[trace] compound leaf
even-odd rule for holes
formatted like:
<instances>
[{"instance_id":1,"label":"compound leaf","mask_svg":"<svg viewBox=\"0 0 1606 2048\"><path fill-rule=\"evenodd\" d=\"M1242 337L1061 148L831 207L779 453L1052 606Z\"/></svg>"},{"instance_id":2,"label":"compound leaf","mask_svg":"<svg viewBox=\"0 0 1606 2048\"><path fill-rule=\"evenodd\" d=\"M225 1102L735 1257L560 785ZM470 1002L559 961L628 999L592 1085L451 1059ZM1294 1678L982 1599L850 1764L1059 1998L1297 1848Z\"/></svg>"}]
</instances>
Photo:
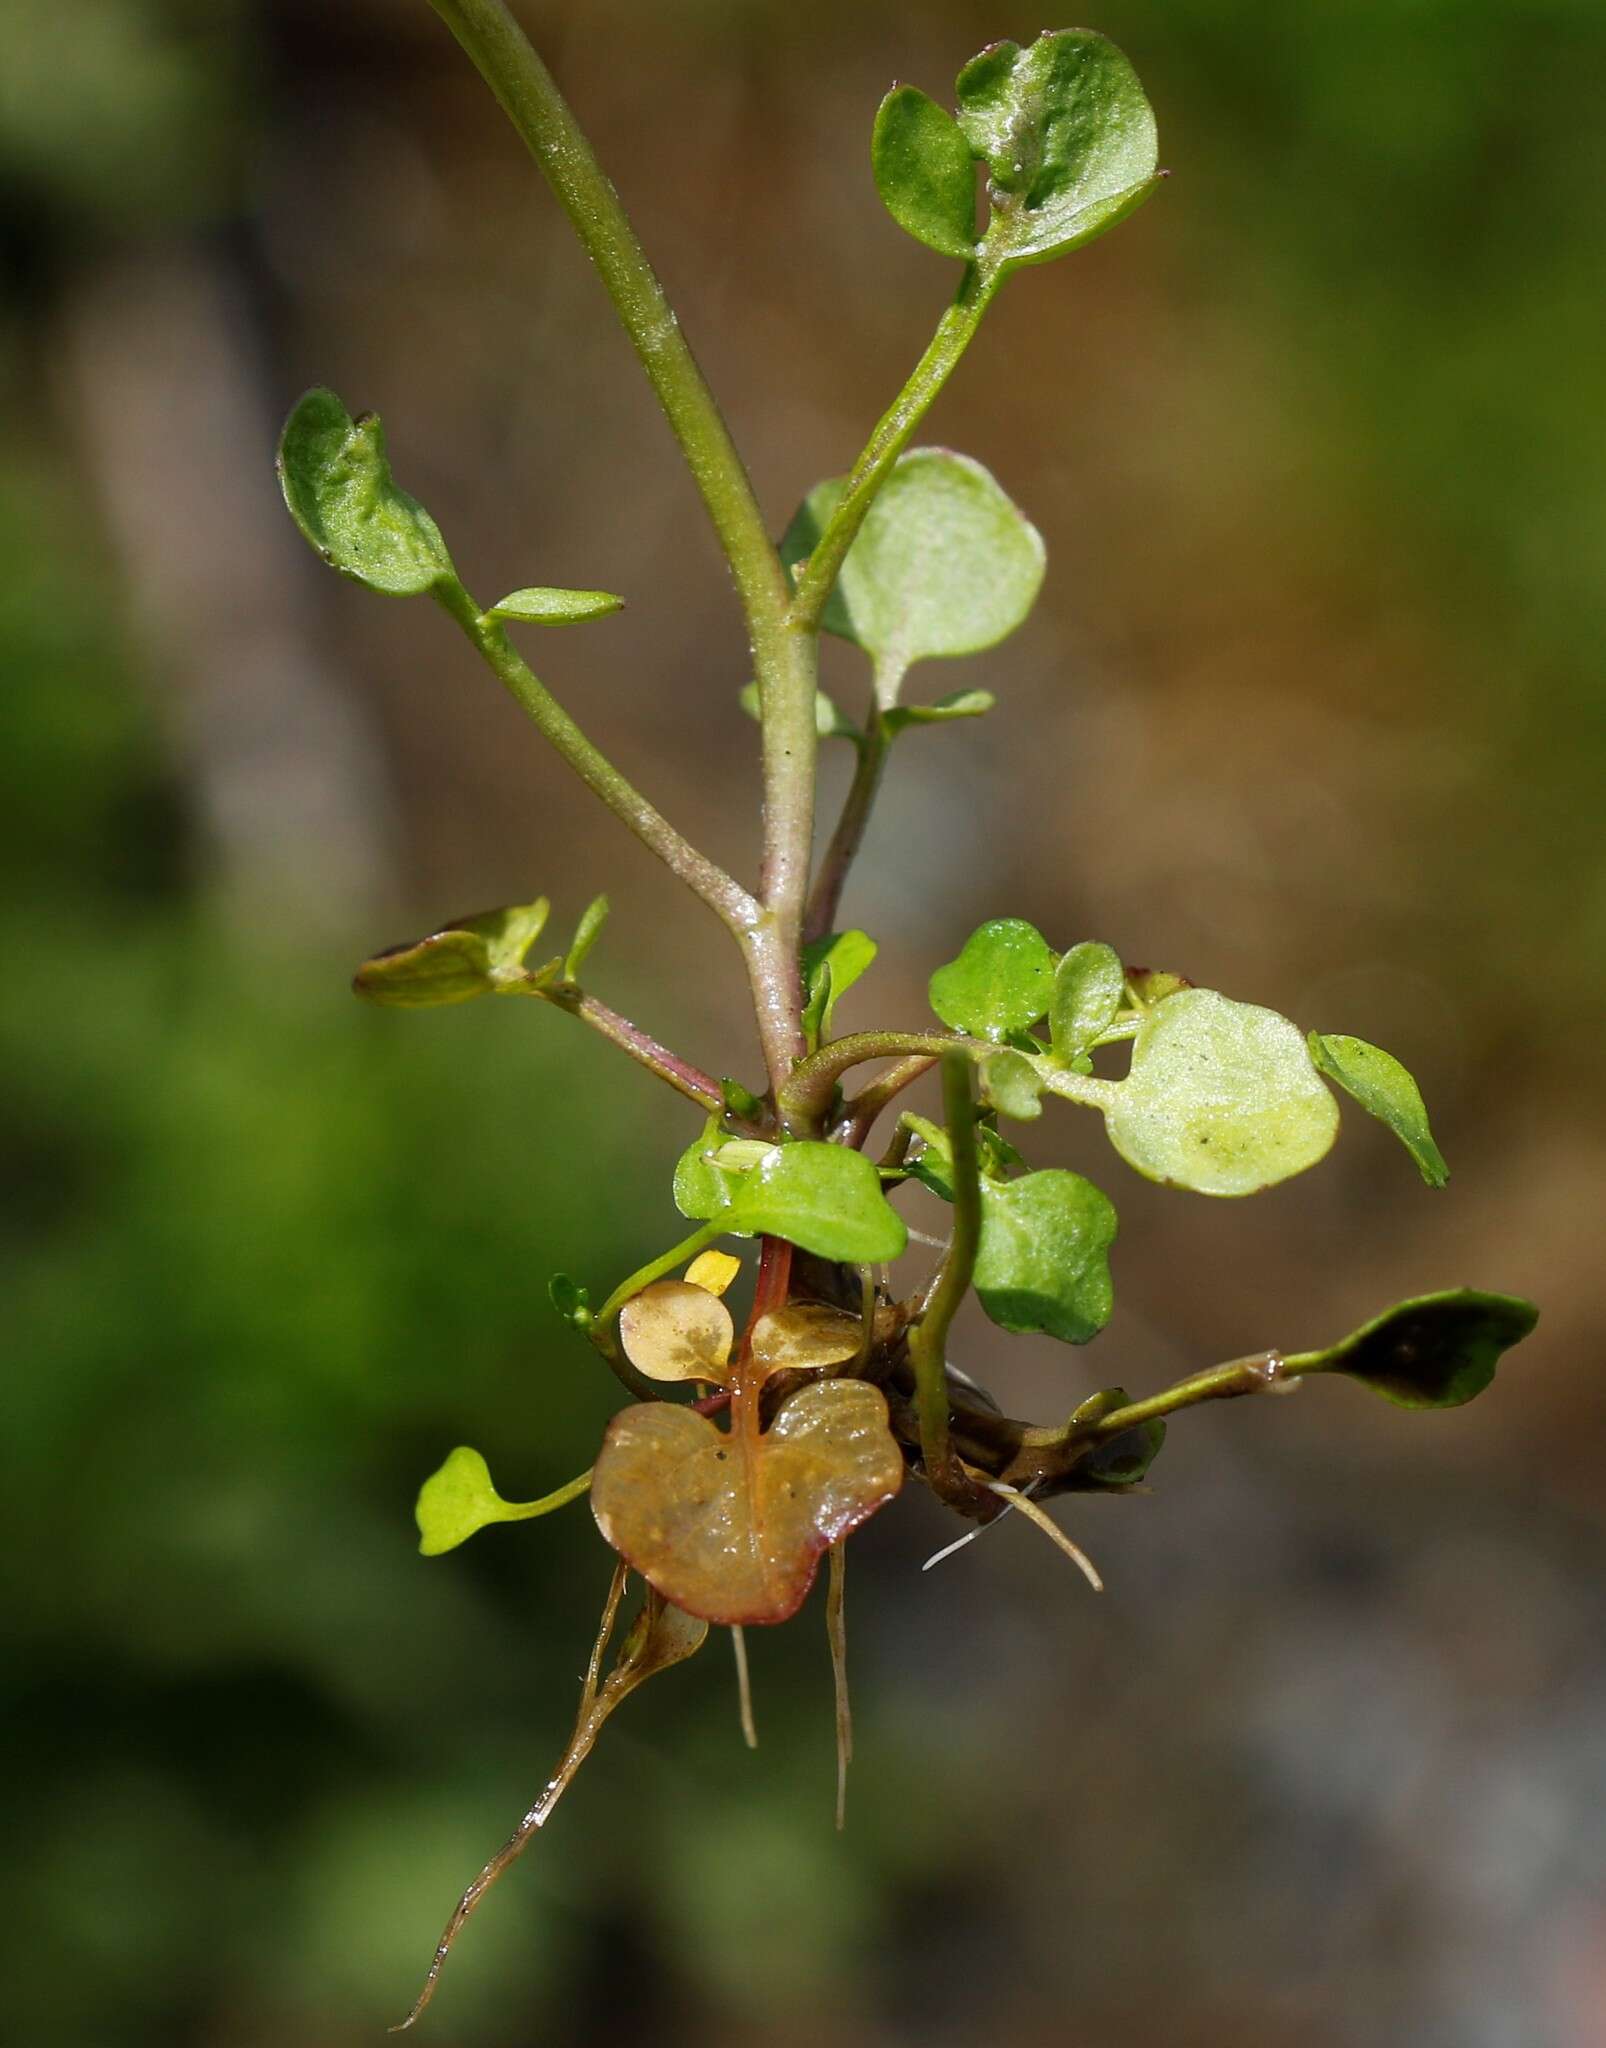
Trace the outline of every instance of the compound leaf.
<instances>
[{"instance_id":1,"label":"compound leaf","mask_svg":"<svg viewBox=\"0 0 1606 2048\"><path fill-rule=\"evenodd\" d=\"M1413 1157L1424 1181L1432 1188L1444 1188L1449 1178L1448 1167L1433 1138L1423 1098L1413 1076L1393 1055L1356 1037L1311 1032L1307 1041L1314 1063L1320 1071L1345 1089L1361 1106L1395 1133Z\"/></svg>"},{"instance_id":2,"label":"compound leaf","mask_svg":"<svg viewBox=\"0 0 1606 2048\"><path fill-rule=\"evenodd\" d=\"M440 583L455 580L455 572L438 527L423 506L394 484L379 417L367 413L354 420L332 390L309 391L291 413L280 440L278 469L285 502L299 529L324 560L343 574L382 594L403 596L427 593Z\"/></svg>"}]
</instances>

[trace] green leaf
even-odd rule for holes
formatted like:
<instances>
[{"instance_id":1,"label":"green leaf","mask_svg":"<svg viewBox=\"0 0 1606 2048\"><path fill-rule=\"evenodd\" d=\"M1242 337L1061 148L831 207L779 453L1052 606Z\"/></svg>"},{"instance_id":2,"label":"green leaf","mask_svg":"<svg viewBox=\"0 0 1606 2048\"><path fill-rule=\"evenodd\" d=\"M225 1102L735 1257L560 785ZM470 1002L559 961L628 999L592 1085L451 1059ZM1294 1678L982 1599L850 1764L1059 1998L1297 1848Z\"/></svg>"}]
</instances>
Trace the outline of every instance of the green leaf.
<instances>
[{"instance_id":1,"label":"green leaf","mask_svg":"<svg viewBox=\"0 0 1606 2048\"><path fill-rule=\"evenodd\" d=\"M1286 1357L1286 1369L1301 1373L1336 1372L1360 1381L1398 1405L1414 1409L1449 1408L1469 1402L1492 1382L1500 1355L1529 1335L1538 1321L1538 1308L1523 1298L1459 1288L1403 1301L1326 1350Z\"/></svg>"},{"instance_id":2,"label":"green leaf","mask_svg":"<svg viewBox=\"0 0 1606 2048\"><path fill-rule=\"evenodd\" d=\"M1056 1057L1067 1066L1085 1059L1109 1027L1121 1005L1125 987L1122 964L1112 948L1099 942L1082 942L1069 949L1059 962L1049 1014L1052 1043Z\"/></svg>"},{"instance_id":3,"label":"green leaf","mask_svg":"<svg viewBox=\"0 0 1606 2048\"><path fill-rule=\"evenodd\" d=\"M863 731L843 715L825 691L817 689L815 703L816 734L822 739L839 738L857 743L863 740ZM738 692L738 700L742 709L757 722L761 719L759 685L751 680Z\"/></svg>"},{"instance_id":4,"label":"green leaf","mask_svg":"<svg viewBox=\"0 0 1606 2048\"><path fill-rule=\"evenodd\" d=\"M956 81L959 121L973 150L989 167L993 217L988 239L1010 265L1040 261L1082 245L1123 218L1147 197L1156 183L1157 139L1154 117L1132 66L1116 45L1089 29L1044 32L1025 51L1012 41L995 44L970 61Z\"/></svg>"},{"instance_id":5,"label":"green leaf","mask_svg":"<svg viewBox=\"0 0 1606 2048\"><path fill-rule=\"evenodd\" d=\"M1151 1008L1168 997L1195 985L1184 976L1168 971L1128 966L1125 977L1127 993L1134 1006L1141 1009Z\"/></svg>"},{"instance_id":6,"label":"green leaf","mask_svg":"<svg viewBox=\"0 0 1606 2048\"><path fill-rule=\"evenodd\" d=\"M1156 1418L1098 1442L1073 1468L1070 1485L1073 1489L1130 1487L1141 1481L1164 1445L1166 1430L1164 1419ZM1127 1406L1130 1398L1125 1389L1117 1387L1100 1391L1078 1406L1071 1417L1068 1432L1073 1438L1081 1429L1090 1428L1108 1414Z\"/></svg>"},{"instance_id":7,"label":"green leaf","mask_svg":"<svg viewBox=\"0 0 1606 2048\"><path fill-rule=\"evenodd\" d=\"M820 1141L798 1141L776 1146L733 1186L729 1228L742 1234L779 1236L820 1257L845 1263L866 1264L895 1259L905 1250L908 1235L902 1219L884 1197L876 1167L860 1153Z\"/></svg>"},{"instance_id":8,"label":"green leaf","mask_svg":"<svg viewBox=\"0 0 1606 2048\"><path fill-rule=\"evenodd\" d=\"M343 574L379 593L402 596L428 593L439 583L456 580L453 566L437 525L421 505L393 483L379 417L370 413L353 420L338 397L327 389L314 389L299 402L286 423L279 447L278 470L286 504L299 529L324 560Z\"/></svg>"},{"instance_id":9,"label":"green leaf","mask_svg":"<svg viewBox=\"0 0 1606 2048\"><path fill-rule=\"evenodd\" d=\"M915 87L899 86L890 91L879 108L872 136L872 170L878 190L893 219L911 236L939 253L968 262L975 253L976 229L975 173L970 145L954 117Z\"/></svg>"},{"instance_id":10,"label":"green leaf","mask_svg":"<svg viewBox=\"0 0 1606 2048\"><path fill-rule=\"evenodd\" d=\"M560 1318L581 1332L589 1331L594 1321L590 1292L566 1274L557 1273L548 1282L548 1294L553 1306Z\"/></svg>"},{"instance_id":11,"label":"green leaf","mask_svg":"<svg viewBox=\"0 0 1606 2048\"><path fill-rule=\"evenodd\" d=\"M578 1497L591 1484L589 1473L539 1500L527 1503L509 1503L497 1493L482 1455L471 1447L461 1446L451 1452L441 1467L423 1484L417 1499L415 1514L421 1538L419 1549L424 1556L440 1555L458 1546L481 1528L494 1523L534 1519Z\"/></svg>"},{"instance_id":12,"label":"green leaf","mask_svg":"<svg viewBox=\"0 0 1606 2048\"><path fill-rule=\"evenodd\" d=\"M608 897L604 894L593 899L582 914L563 966L563 978L570 982L577 981L586 959L596 942L607 919L610 907Z\"/></svg>"},{"instance_id":13,"label":"green leaf","mask_svg":"<svg viewBox=\"0 0 1606 2048\"><path fill-rule=\"evenodd\" d=\"M1007 1182L981 1182L982 1224L973 1284L984 1311L999 1327L1016 1332L1042 1332L1076 1345L1088 1342L1106 1325L1114 1307L1108 1252L1118 1230L1115 1207L1103 1193L1078 1174L1051 1168Z\"/></svg>"},{"instance_id":14,"label":"green leaf","mask_svg":"<svg viewBox=\"0 0 1606 2048\"><path fill-rule=\"evenodd\" d=\"M550 907L546 898L460 920L420 940L390 948L362 964L353 980L354 991L371 1000L395 1006L422 1007L454 1003L491 993L536 993L551 976L547 969L532 974L524 969L524 958L545 925Z\"/></svg>"},{"instance_id":15,"label":"green leaf","mask_svg":"<svg viewBox=\"0 0 1606 2048\"><path fill-rule=\"evenodd\" d=\"M727 1113L732 1117L747 1121L756 1120L764 1115L765 1105L761 1098L732 1077L726 1076L720 1082L721 1093Z\"/></svg>"},{"instance_id":16,"label":"green leaf","mask_svg":"<svg viewBox=\"0 0 1606 2048\"><path fill-rule=\"evenodd\" d=\"M861 646L885 669L899 670L921 659L964 655L990 647L1015 630L1027 617L1043 580L1045 556L1041 537L980 463L942 448L906 452L895 465L850 548L821 620L824 628ZM844 491L842 478L817 485L794 517L780 546L789 569L811 554Z\"/></svg>"},{"instance_id":17,"label":"green leaf","mask_svg":"<svg viewBox=\"0 0 1606 2048\"><path fill-rule=\"evenodd\" d=\"M1034 1120L1041 1115L1041 1095L1043 1083L1030 1059L1017 1050L1006 1050L985 1060L982 1071L982 1087L984 1099L990 1107L1017 1120Z\"/></svg>"},{"instance_id":18,"label":"green leaf","mask_svg":"<svg viewBox=\"0 0 1606 2048\"><path fill-rule=\"evenodd\" d=\"M711 1156L728 1140L720 1115L716 1113L709 1116L700 1134L678 1159L673 1176L672 1190L675 1203L683 1215L694 1220L706 1221L728 1207L734 1177L713 1164Z\"/></svg>"},{"instance_id":19,"label":"green leaf","mask_svg":"<svg viewBox=\"0 0 1606 2048\"><path fill-rule=\"evenodd\" d=\"M1244 1197L1316 1164L1329 1150L1338 1129L1337 1105L1317 1073L1302 1035L1289 1021L1267 1008L1231 1001L1214 991L1195 987L1169 996L1147 1014L1135 1038L1129 1078L1112 1088L1106 1115L1108 1134L1117 1151L1142 1175L1196 1192L1225 1197Z\"/></svg>"},{"instance_id":20,"label":"green leaf","mask_svg":"<svg viewBox=\"0 0 1606 2048\"><path fill-rule=\"evenodd\" d=\"M578 623L610 615L623 609L624 599L609 592L542 587L531 587L514 591L490 608L488 616L498 619L551 626Z\"/></svg>"},{"instance_id":21,"label":"green leaf","mask_svg":"<svg viewBox=\"0 0 1606 2048\"><path fill-rule=\"evenodd\" d=\"M1422 1096L1412 1074L1393 1055L1358 1038L1311 1032L1307 1042L1317 1069L1344 1088L1365 1110L1390 1128L1411 1153L1426 1184L1437 1189L1447 1185L1449 1169L1433 1138Z\"/></svg>"},{"instance_id":22,"label":"green leaf","mask_svg":"<svg viewBox=\"0 0 1606 2048\"><path fill-rule=\"evenodd\" d=\"M907 1172L941 1199L951 1202L953 1198L952 1144L945 1127L914 1112L904 1112L899 1121L921 1141L921 1149L908 1163Z\"/></svg>"},{"instance_id":23,"label":"green leaf","mask_svg":"<svg viewBox=\"0 0 1606 2048\"><path fill-rule=\"evenodd\" d=\"M807 1000L802 1023L810 1043L816 1047L830 1036L836 1002L864 974L878 954L877 943L861 930L854 929L817 940L803 950L802 963Z\"/></svg>"},{"instance_id":24,"label":"green leaf","mask_svg":"<svg viewBox=\"0 0 1606 2048\"><path fill-rule=\"evenodd\" d=\"M908 727L943 723L982 716L994 708L996 700L992 692L982 689L970 689L957 692L927 705L893 706L882 714L882 726L888 735L895 736Z\"/></svg>"},{"instance_id":25,"label":"green leaf","mask_svg":"<svg viewBox=\"0 0 1606 2048\"><path fill-rule=\"evenodd\" d=\"M1043 1015L1052 1000L1056 957L1034 925L1019 919L990 920L971 934L958 957L932 974L927 993L936 1015L953 1029L1001 1043L1011 1031L1024 1029Z\"/></svg>"}]
</instances>

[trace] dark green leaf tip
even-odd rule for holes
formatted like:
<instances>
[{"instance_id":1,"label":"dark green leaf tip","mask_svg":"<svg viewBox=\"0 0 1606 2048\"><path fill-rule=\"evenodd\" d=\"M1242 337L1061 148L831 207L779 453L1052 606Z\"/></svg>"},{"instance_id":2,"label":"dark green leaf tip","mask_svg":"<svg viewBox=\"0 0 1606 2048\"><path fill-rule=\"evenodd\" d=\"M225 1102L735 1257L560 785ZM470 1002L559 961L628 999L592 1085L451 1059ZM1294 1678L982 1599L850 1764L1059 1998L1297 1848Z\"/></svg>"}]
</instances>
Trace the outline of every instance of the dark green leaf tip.
<instances>
[{"instance_id":1,"label":"dark green leaf tip","mask_svg":"<svg viewBox=\"0 0 1606 2048\"><path fill-rule=\"evenodd\" d=\"M380 419L371 413L353 419L333 391L315 388L300 401L288 419L279 443L278 470L286 504L299 529L324 560L343 574L384 595L418 595L455 580L453 566L437 525L421 505L393 482Z\"/></svg>"},{"instance_id":2,"label":"dark green leaf tip","mask_svg":"<svg viewBox=\"0 0 1606 2048\"><path fill-rule=\"evenodd\" d=\"M1522 1298L1459 1288L1422 1296L1398 1304L1328 1349L1286 1358L1289 1373L1336 1372L1357 1380L1403 1408L1426 1409L1454 1408L1473 1399L1493 1381L1500 1356L1530 1334L1539 1319L1536 1305Z\"/></svg>"},{"instance_id":3,"label":"dark green leaf tip","mask_svg":"<svg viewBox=\"0 0 1606 2048\"><path fill-rule=\"evenodd\" d=\"M875 121L872 140L872 168L876 186L893 220L914 238L940 254L967 261L975 254L976 212L975 174L970 145L954 117L915 87L897 86L883 100Z\"/></svg>"}]
</instances>

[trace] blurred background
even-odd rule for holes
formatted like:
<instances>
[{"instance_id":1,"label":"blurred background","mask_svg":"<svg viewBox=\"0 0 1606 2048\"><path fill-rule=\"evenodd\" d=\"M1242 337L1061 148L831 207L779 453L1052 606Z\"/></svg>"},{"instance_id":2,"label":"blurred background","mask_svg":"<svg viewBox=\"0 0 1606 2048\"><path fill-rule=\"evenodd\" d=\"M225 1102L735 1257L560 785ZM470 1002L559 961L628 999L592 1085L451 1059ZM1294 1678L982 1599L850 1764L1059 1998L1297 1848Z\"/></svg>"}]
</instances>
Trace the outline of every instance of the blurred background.
<instances>
[{"instance_id":1,"label":"blurred background","mask_svg":"<svg viewBox=\"0 0 1606 2048\"><path fill-rule=\"evenodd\" d=\"M1598 1297L1606 958L1603 357L1606 19L1595 0L1100 0L1156 103L1171 184L1118 234L1012 284L925 432L983 458L1046 534L1051 578L1034 621L995 655L916 675L926 693L985 683L995 714L904 740L848 911L884 948L841 1022L920 1021L926 976L984 916L1010 913L1394 1049L1420 1076L1456 1178L1439 1197L1358 1113L1324 1171L1240 1206L1139 1183L1069 1111L1029 1134L1034 1162L1083 1166L1119 1201L1118 1316L1093 1353L967 1328L961 1360L1027 1414L1264 1346L1323 1343L1403 1293L1468 1281L1536 1296L1545 1320L1476 1407L1415 1417L1340 1384L1179 1420L1147 1498L1059 1506L1109 1581L1101 1600L1017 1518L923 1577L951 1526L914 1491L853 1543L849 1610L860 1750L845 1838L833 1834L830 1686L820 1606L751 1642L762 1748L744 1751L722 1642L626 1707L544 1836L466 1934L426 2026L434 2042L1141 2048L1592 2048L1606 2041L1606 1407ZM735 709L744 640L693 495L590 269L477 79L421 0L11 0L0 13L0 829L7 839L5 1503L8 2023L39 2048L347 2048L404 2012L448 1908L560 1754L610 1564L585 1508L422 1562L410 1519L415 1486L458 1441L481 1446L509 1497L545 1491L587 1465L616 1389L545 1301L556 1268L603 1288L676 1234L666 1179L692 1113L557 1013L509 1003L419 1015L364 1011L345 990L360 957L465 910L549 893L563 925L601 888L616 907L590 975L599 993L716 1072L758 1075L725 936L591 802L431 608L383 602L324 573L282 515L271 467L279 419L313 381L384 413L400 478L434 510L472 589L601 583L630 610L537 650L558 694L674 819L745 876L754 869L756 732ZM1044 26L1012 0L529 0L521 7L620 185L726 407L777 531L811 482L842 469L928 336L953 272L891 225L867 174L872 111L894 77L938 93L984 41ZM850 705L865 684L837 647L829 678Z\"/></svg>"}]
</instances>

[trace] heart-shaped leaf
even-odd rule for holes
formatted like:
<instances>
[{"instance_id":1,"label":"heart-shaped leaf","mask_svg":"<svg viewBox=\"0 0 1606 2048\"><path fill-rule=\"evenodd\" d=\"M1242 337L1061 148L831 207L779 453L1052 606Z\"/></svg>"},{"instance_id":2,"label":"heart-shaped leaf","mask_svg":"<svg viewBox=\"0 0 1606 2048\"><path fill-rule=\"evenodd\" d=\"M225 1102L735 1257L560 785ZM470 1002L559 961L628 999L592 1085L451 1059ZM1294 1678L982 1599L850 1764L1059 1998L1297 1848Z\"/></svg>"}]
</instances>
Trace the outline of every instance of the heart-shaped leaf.
<instances>
[{"instance_id":1,"label":"heart-shaped leaf","mask_svg":"<svg viewBox=\"0 0 1606 2048\"><path fill-rule=\"evenodd\" d=\"M993 214L988 239L1008 265L1041 261L1082 245L1123 218L1147 197L1156 180L1157 140L1154 117L1132 65L1114 44L1092 30L1047 31L1026 48L1004 41L981 52L961 72L956 87L959 121L973 151L988 163Z\"/></svg>"},{"instance_id":2,"label":"heart-shaped leaf","mask_svg":"<svg viewBox=\"0 0 1606 2048\"><path fill-rule=\"evenodd\" d=\"M767 1432L751 1438L728 1435L694 1410L665 1403L634 1405L613 1416L593 1476L592 1511L606 1540L670 1602L711 1622L739 1625L785 1621L798 1609L812 1584L820 1555L897 1494L905 1469L880 1390L862 1381L837 1379L812 1382L784 1402Z\"/></svg>"},{"instance_id":3,"label":"heart-shaped leaf","mask_svg":"<svg viewBox=\"0 0 1606 2048\"><path fill-rule=\"evenodd\" d=\"M1416 1409L1449 1408L1469 1402L1492 1382L1500 1355L1530 1334L1538 1319L1538 1308L1522 1298L1460 1288L1403 1301L1326 1350L1285 1357L1283 1364L1288 1373L1335 1372L1356 1379L1400 1406Z\"/></svg>"},{"instance_id":4,"label":"heart-shaped leaf","mask_svg":"<svg viewBox=\"0 0 1606 2048\"><path fill-rule=\"evenodd\" d=\"M1053 1000L1049 1010L1051 1037L1056 1057L1068 1067L1086 1059L1109 1027L1121 1005L1125 985L1122 964L1111 946L1096 942L1082 942L1070 948L1062 958L1056 971Z\"/></svg>"},{"instance_id":5,"label":"heart-shaped leaf","mask_svg":"<svg viewBox=\"0 0 1606 2048\"><path fill-rule=\"evenodd\" d=\"M829 935L805 947L802 955L804 984L808 995L803 1018L805 1034L814 1046L830 1036L836 1002L866 972L878 954L877 943L861 930L853 930Z\"/></svg>"},{"instance_id":6,"label":"heart-shaped leaf","mask_svg":"<svg viewBox=\"0 0 1606 2048\"><path fill-rule=\"evenodd\" d=\"M1288 1020L1268 1009L1230 1000L1214 991L1195 987L1167 997L1147 1014L1135 1038L1129 1078L1112 1088L1106 1114L1108 1134L1120 1156L1148 1178L1213 1196L1234 1197L1255 1193L1315 1164L1328 1152L1338 1129L1338 1107L1316 1071L1302 1034Z\"/></svg>"},{"instance_id":7,"label":"heart-shaped leaf","mask_svg":"<svg viewBox=\"0 0 1606 2048\"><path fill-rule=\"evenodd\" d=\"M995 645L1025 621L1042 583L1045 560L1042 538L981 464L945 449L927 448L908 452L895 464L850 548L821 620L824 628L865 648L883 670L898 673L919 659L966 655ZM810 556L843 494L844 480L835 479L817 486L799 509L780 545L789 569Z\"/></svg>"},{"instance_id":8,"label":"heart-shaped leaf","mask_svg":"<svg viewBox=\"0 0 1606 2048\"><path fill-rule=\"evenodd\" d=\"M975 172L970 145L955 118L916 88L900 85L887 94L877 114L872 139L872 168L877 188L892 217L906 232L938 253L967 261L975 254L976 226Z\"/></svg>"},{"instance_id":9,"label":"heart-shaped leaf","mask_svg":"<svg viewBox=\"0 0 1606 2048\"><path fill-rule=\"evenodd\" d=\"M1106 1325L1113 1310L1113 1288L1107 1255L1118 1231L1115 1206L1094 1185L1069 1170L1049 1169L1004 1182L981 1181L981 1233L974 1274L974 1289L987 1316L1001 1327L1014 1332L1042 1332L1073 1344L1087 1343Z\"/></svg>"},{"instance_id":10,"label":"heart-shaped leaf","mask_svg":"<svg viewBox=\"0 0 1606 2048\"><path fill-rule=\"evenodd\" d=\"M1392 1055L1356 1037L1310 1033L1308 1043L1313 1061L1320 1071L1345 1089L1363 1108L1390 1128L1411 1153L1426 1184L1437 1189L1447 1185L1449 1169L1433 1138L1421 1092L1411 1073Z\"/></svg>"},{"instance_id":11,"label":"heart-shaped leaf","mask_svg":"<svg viewBox=\"0 0 1606 2048\"><path fill-rule=\"evenodd\" d=\"M619 1317L619 1340L630 1362L651 1379L663 1381L701 1381L724 1385L735 1332L731 1314L717 1295L702 1286L688 1281L662 1281L645 1288L625 1302Z\"/></svg>"},{"instance_id":12,"label":"heart-shaped leaf","mask_svg":"<svg viewBox=\"0 0 1606 2048\"><path fill-rule=\"evenodd\" d=\"M439 1469L422 1485L414 1511L421 1538L419 1550L425 1556L440 1555L456 1547L480 1529L493 1523L529 1520L544 1515L578 1497L590 1483L589 1473L535 1502L509 1503L497 1493L483 1456L471 1447L461 1446L452 1451Z\"/></svg>"},{"instance_id":13,"label":"heart-shaped leaf","mask_svg":"<svg viewBox=\"0 0 1606 2048\"><path fill-rule=\"evenodd\" d=\"M501 909L460 920L424 938L386 950L362 964L353 980L354 991L371 1000L395 1006L420 1007L454 1003L491 993L537 993L553 976L548 970L526 971L523 960L546 924L550 905L544 897L530 904Z\"/></svg>"},{"instance_id":14,"label":"heart-shaped leaf","mask_svg":"<svg viewBox=\"0 0 1606 2048\"><path fill-rule=\"evenodd\" d=\"M887 734L895 736L908 727L943 723L982 716L994 708L996 700L992 692L978 688L955 692L930 704L893 706L882 714L882 727Z\"/></svg>"},{"instance_id":15,"label":"heart-shaped leaf","mask_svg":"<svg viewBox=\"0 0 1606 2048\"><path fill-rule=\"evenodd\" d=\"M902 1219L886 1200L875 1165L858 1152L824 1142L800 1141L776 1146L736 1183L729 1211L731 1229L744 1234L778 1236L822 1258L850 1264L871 1264L898 1258L907 1246L907 1231Z\"/></svg>"},{"instance_id":16,"label":"heart-shaped leaf","mask_svg":"<svg viewBox=\"0 0 1606 2048\"><path fill-rule=\"evenodd\" d=\"M956 1030L1002 1043L1013 1030L1024 1029L1043 1015L1053 997L1056 956L1036 928L1022 919L997 919L980 926L967 940L959 956L932 975L928 992L931 1006L941 1020Z\"/></svg>"},{"instance_id":17,"label":"heart-shaped leaf","mask_svg":"<svg viewBox=\"0 0 1606 2048\"><path fill-rule=\"evenodd\" d=\"M440 583L455 581L453 566L438 527L422 505L395 485L386 455L383 431L377 415L365 414L354 420L332 390L316 389L306 394L290 415L281 438L277 465L285 502L297 526L323 559L343 574L380 593L401 596L427 593Z\"/></svg>"},{"instance_id":18,"label":"heart-shaped leaf","mask_svg":"<svg viewBox=\"0 0 1606 2048\"><path fill-rule=\"evenodd\" d=\"M489 616L503 620L546 625L563 625L584 622L616 613L623 608L624 599L609 592L532 586L512 592L490 608Z\"/></svg>"}]
</instances>

